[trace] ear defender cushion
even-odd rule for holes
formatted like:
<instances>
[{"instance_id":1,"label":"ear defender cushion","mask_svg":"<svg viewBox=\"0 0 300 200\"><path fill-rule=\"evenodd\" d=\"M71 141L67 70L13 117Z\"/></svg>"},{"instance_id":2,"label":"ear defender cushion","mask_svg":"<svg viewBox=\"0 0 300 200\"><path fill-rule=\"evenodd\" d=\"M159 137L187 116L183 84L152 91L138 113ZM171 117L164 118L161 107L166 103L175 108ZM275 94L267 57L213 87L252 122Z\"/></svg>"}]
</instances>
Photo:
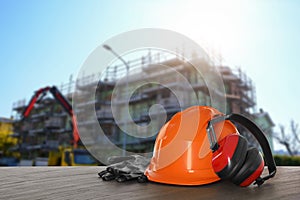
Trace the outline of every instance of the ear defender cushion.
<instances>
[{"instance_id":1,"label":"ear defender cushion","mask_svg":"<svg viewBox=\"0 0 300 200\"><path fill-rule=\"evenodd\" d=\"M233 176L232 179L231 179L234 184L242 186L248 186L253 182L262 174L264 167L264 161L262 156L259 151L255 148L249 148L247 152L246 158L244 163L243 164L243 165L236 175Z\"/></svg>"},{"instance_id":2,"label":"ear defender cushion","mask_svg":"<svg viewBox=\"0 0 300 200\"><path fill-rule=\"evenodd\" d=\"M212 166L216 174L222 179L228 179L232 177L239 171L243 164L246 158L248 146L247 144L247 140L242 136L237 134L233 134L227 136L219 142L218 143L220 147L213 154L212 162Z\"/></svg>"}]
</instances>

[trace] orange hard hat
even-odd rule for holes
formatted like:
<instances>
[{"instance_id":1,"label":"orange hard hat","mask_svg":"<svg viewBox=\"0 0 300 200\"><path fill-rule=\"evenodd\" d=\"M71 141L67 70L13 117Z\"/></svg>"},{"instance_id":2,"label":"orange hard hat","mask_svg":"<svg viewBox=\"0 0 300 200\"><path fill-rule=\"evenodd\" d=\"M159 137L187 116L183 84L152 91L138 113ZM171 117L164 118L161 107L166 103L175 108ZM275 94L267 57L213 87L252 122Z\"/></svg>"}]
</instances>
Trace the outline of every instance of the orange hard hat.
<instances>
[{"instance_id":1,"label":"orange hard hat","mask_svg":"<svg viewBox=\"0 0 300 200\"><path fill-rule=\"evenodd\" d=\"M149 165L145 172L148 179L155 182L180 185L199 185L211 183L221 179L216 174L212 166L212 153L210 150L210 144L207 136L206 129L209 121L216 116L224 114L213 108L206 106L194 106L174 115L171 120L162 127L156 139L154 149L153 156ZM235 126L229 121L224 121L215 125L216 136L218 141L230 134L239 134Z\"/></svg>"}]
</instances>

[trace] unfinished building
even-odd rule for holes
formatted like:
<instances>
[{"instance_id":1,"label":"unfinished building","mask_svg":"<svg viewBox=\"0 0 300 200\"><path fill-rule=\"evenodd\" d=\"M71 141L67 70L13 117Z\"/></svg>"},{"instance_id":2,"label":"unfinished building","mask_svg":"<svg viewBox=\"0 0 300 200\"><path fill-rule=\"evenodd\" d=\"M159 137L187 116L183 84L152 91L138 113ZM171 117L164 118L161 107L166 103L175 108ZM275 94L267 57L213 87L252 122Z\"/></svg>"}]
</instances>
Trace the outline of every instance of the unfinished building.
<instances>
[{"instance_id":1,"label":"unfinished building","mask_svg":"<svg viewBox=\"0 0 300 200\"><path fill-rule=\"evenodd\" d=\"M76 92L80 92L83 97L86 91L95 90L90 85L97 85L95 98L84 102L83 105L77 105L77 109L86 104L90 104L94 105L98 121L106 136L115 144L126 149L133 152L151 152L155 139L155 135L147 138L140 138L125 134L121 126L126 126L128 131L135 123L141 127L138 131L145 133L150 133L158 130L161 126L160 122L151 127L147 127L150 121L149 110L153 104L159 104L164 108L168 121L175 113L193 105L211 105L211 101L207 87L203 76L188 62L179 57L174 56L170 58L157 53L148 52L147 55L129 62L130 69L126 69L125 64L112 65L108 67L99 80L99 76L91 75L82 77L75 82L71 80L67 85L69 89L64 90L67 97L71 102L73 88L76 84ZM62 145L68 145L71 136L72 128L70 124L70 119L64 111L57 104L51 97L42 99L27 120L15 123L15 137L19 137L19 143L15 150L20 151L23 159L34 160L38 157L46 157L52 148L57 148ZM195 57L196 61L201 68L208 71L216 67L222 77L225 87L226 109L227 113L241 113L257 121L264 121L264 129L270 132L273 125L272 120L266 121L258 119L262 116L270 119L267 113L256 114L256 104L255 89L250 78L238 68L234 69L222 65L216 66L204 59ZM174 78L177 72L183 75L193 89L196 99L189 96L179 79ZM86 120L77 122L81 127L86 126L87 129L97 129L98 127ZM25 104L14 104L13 108L17 116L21 114ZM244 130L240 127L238 127L243 135L247 137L249 141L255 145L253 138ZM118 116L114 116L111 107L113 101L118 108ZM116 85L121 78L123 78L123 83L119 88L117 96L114 92ZM128 104L131 120L125 114L126 110L124 104ZM184 100L184 105L179 104L177 97L181 94ZM161 65L154 65L161 64L173 69L170 71L166 70L162 70ZM150 79L158 82L142 84L145 79ZM118 117L122 123L116 124L115 117ZM129 90L134 90L133 94L128 93ZM129 97L129 102L123 100ZM176 96L173 90L177 91Z\"/></svg>"}]
</instances>

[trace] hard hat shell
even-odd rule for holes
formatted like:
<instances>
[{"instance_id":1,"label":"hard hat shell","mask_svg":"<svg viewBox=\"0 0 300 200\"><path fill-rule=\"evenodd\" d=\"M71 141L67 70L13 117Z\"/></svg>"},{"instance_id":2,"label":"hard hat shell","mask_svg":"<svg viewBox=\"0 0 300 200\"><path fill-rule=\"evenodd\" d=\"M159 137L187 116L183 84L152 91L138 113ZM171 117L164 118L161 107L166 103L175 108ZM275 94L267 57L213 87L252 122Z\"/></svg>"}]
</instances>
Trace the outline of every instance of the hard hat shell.
<instances>
[{"instance_id":1,"label":"hard hat shell","mask_svg":"<svg viewBox=\"0 0 300 200\"><path fill-rule=\"evenodd\" d=\"M215 116L223 114L212 107L204 106L194 106L175 114L170 121L165 124L161 129L156 139L152 159L145 173L148 179L155 182L180 185L199 185L211 183L220 180L220 179L215 173L212 167L212 153L209 147L209 139L208 141L206 130L208 122ZM218 141L230 134L239 134L236 128L230 121L218 122L214 127L218 140Z\"/></svg>"}]
</instances>

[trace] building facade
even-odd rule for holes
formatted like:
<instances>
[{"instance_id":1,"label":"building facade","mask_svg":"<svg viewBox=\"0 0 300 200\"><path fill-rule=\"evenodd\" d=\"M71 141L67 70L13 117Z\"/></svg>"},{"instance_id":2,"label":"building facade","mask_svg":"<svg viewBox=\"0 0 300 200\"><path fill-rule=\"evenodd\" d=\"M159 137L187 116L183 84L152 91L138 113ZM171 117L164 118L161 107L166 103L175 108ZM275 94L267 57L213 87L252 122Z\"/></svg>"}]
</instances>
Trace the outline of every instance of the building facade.
<instances>
[{"instance_id":1,"label":"building facade","mask_svg":"<svg viewBox=\"0 0 300 200\"><path fill-rule=\"evenodd\" d=\"M209 79L210 75L214 76L214 72L218 72L224 84L224 94L213 91L222 96L226 100L225 107L226 113L241 113L258 122L261 127L266 124L268 130L267 134L271 134L273 124L261 119L268 114L264 112L256 113L256 102L255 89L250 78L238 68L234 69L227 66L216 65L204 58L193 56L193 65L180 57L169 57L156 53L149 52L147 55L129 62L129 69L123 64L109 66L100 76L92 74L79 78L76 82L70 80L69 87L76 87L76 94L84 99L81 104L74 105L76 110L84 109L88 105L94 107L99 125L112 143L131 152L152 152L155 136L162 125L162 120L158 120L161 114L165 116L164 120L168 120L176 113L193 105L205 105L212 106L211 97L211 91L207 86L207 79L213 82L213 78ZM59 105L52 98L48 97L41 100L35 107L29 118L23 121L15 121L15 135L20 141L16 150L21 152L22 158L32 160L38 157L46 157L51 149L64 145L68 145L72 135L72 127L70 123L70 119ZM92 122L92 115L90 120L87 116L84 121L78 121L78 126L96 133L99 127ZM253 138L244 128L237 126L241 133L245 135L253 146L257 146ZM18 117L26 105L15 104L13 109ZM85 95L95 90L95 98L86 100ZM72 102L72 90L68 89L65 95ZM149 112L154 104L162 106L152 110L152 116ZM143 134L147 136L148 132L150 137L136 137L131 135ZM104 138L94 136L99 140ZM134 134L125 134L133 131ZM125 113L129 110L129 116ZM152 122L151 126L147 126Z\"/></svg>"}]
</instances>

